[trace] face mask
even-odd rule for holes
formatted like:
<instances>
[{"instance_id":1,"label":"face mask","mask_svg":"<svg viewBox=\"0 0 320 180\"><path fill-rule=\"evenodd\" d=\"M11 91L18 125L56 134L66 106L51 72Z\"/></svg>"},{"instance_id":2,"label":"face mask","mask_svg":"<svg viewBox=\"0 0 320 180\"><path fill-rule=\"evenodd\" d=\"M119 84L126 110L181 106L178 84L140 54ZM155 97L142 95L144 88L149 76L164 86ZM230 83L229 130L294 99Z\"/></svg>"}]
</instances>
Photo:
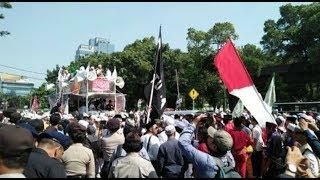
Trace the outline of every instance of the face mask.
<instances>
[{"instance_id":1,"label":"face mask","mask_svg":"<svg viewBox=\"0 0 320 180\"><path fill-rule=\"evenodd\" d=\"M253 125L251 123L249 126L250 129L253 129Z\"/></svg>"}]
</instances>

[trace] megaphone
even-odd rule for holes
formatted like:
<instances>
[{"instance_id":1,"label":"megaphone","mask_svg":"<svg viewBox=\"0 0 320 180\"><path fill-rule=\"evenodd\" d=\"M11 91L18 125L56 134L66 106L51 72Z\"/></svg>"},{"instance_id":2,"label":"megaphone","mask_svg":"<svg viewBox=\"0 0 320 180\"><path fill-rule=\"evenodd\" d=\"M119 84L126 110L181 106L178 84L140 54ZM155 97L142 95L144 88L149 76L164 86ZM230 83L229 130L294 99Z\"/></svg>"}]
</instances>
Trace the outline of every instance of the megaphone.
<instances>
[{"instance_id":1,"label":"megaphone","mask_svg":"<svg viewBox=\"0 0 320 180\"><path fill-rule=\"evenodd\" d=\"M115 81L115 85L122 89L123 88L125 83L123 79L123 78L118 76Z\"/></svg>"}]
</instances>

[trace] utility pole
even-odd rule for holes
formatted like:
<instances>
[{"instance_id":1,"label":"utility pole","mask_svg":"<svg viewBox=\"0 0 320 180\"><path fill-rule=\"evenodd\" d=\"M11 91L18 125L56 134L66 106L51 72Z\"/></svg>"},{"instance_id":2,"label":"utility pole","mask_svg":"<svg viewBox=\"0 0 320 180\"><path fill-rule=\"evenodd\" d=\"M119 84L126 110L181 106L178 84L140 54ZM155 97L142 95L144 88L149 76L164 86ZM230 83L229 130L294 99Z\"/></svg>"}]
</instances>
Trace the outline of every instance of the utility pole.
<instances>
[{"instance_id":1,"label":"utility pole","mask_svg":"<svg viewBox=\"0 0 320 180\"><path fill-rule=\"evenodd\" d=\"M175 69L176 75L177 91L177 101L181 102L179 101L180 99L180 95L179 88L178 75L177 69ZM176 105L177 107L177 104Z\"/></svg>"}]
</instances>

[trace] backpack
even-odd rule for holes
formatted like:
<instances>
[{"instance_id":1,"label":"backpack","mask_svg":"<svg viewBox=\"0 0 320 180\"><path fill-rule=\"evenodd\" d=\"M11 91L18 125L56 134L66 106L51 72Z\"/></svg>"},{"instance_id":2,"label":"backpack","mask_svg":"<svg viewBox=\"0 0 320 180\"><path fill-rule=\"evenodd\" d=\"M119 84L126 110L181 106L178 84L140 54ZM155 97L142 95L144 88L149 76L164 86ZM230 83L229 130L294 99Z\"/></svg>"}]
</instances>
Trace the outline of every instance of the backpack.
<instances>
[{"instance_id":1,"label":"backpack","mask_svg":"<svg viewBox=\"0 0 320 180\"><path fill-rule=\"evenodd\" d=\"M234 170L234 168L226 167L224 166L222 161L218 158L212 156L219 168L219 172L217 173L216 178L242 178L239 173Z\"/></svg>"}]
</instances>

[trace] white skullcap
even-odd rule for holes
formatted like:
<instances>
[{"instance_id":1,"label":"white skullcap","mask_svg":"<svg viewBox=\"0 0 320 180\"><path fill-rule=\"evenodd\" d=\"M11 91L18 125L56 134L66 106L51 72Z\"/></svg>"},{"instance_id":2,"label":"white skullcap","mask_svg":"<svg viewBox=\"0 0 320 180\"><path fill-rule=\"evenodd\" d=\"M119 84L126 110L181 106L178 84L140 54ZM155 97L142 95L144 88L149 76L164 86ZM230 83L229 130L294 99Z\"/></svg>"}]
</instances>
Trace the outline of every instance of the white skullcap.
<instances>
[{"instance_id":1,"label":"white skullcap","mask_svg":"<svg viewBox=\"0 0 320 180\"><path fill-rule=\"evenodd\" d=\"M288 130L295 131L295 129L297 125L293 124L294 123L289 123L287 127Z\"/></svg>"},{"instance_id":2,"label":"white skullcap","mask_svg":"<svg viewBox=\"0 0 320 180\"><path fill-rule=\"evenodd\" d=\"M78 123L82 125L86 128L88 127L89 123L87 121L83 120L79 120L79 122Z\"/></svg>"},{"instance_id":3,"label":"white skullcap","mask_svg":"<svg viewBox=\"0 0 320 180\"><path fill-rule=\"evenodd\" d=\"M83 117L89 117L89 115L88 114L84 112L83 115Z\"/></svg>"},{"instance_id":4,"label":"white skullcap","mask_svg":"<svg viewBox=\"0 0 320 180\"><path fill-rule=\"evenodd\" d=\"M277 118L281 120L283 124L284 122L285 124L285 120L283 116L278 116Z\"/></svg>"},{"instance_id":5,"label":"white skullcap","mask_svg":"<svg viewBox=\"0 0 320 180\"><path fill-rule=\"evenodd\" d=\"M171 135L172 134L175 132L176 132L176 130L174 126L173 125L169 125L165 127L165 132L167 135Z\"/></svg>"}]
</instances>

